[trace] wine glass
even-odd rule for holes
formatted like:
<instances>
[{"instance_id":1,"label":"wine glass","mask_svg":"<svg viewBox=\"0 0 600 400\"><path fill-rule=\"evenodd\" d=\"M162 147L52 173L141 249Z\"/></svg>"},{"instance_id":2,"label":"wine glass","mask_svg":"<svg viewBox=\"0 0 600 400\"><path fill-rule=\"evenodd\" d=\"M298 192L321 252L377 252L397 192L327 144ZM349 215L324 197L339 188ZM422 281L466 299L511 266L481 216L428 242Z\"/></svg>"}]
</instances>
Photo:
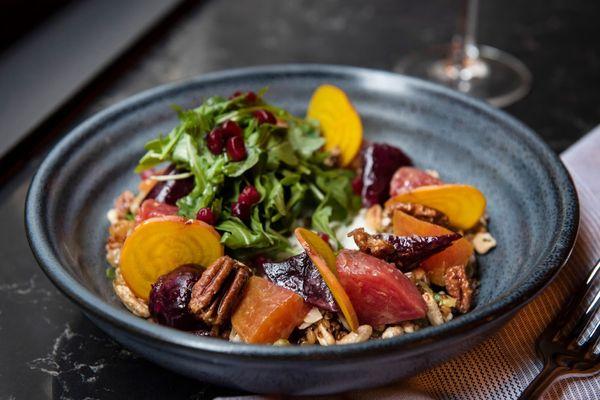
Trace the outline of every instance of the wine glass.
<instances>
[{"instance_id":1,"label":"wine glass","mask_svg":"<svg viewBox=\"0 0 600 400\"><path fill-rule=\"evenodd\" d=\"M444 46L413 54L398 64L395 70L402 73L415 76L446 85L467 94L487 100L491 104L497 107L503 107L513 103L525 96L529 91L531 83L531 74L525 65L515 57L496 48L477 44L476 36L479 0L463 0L461 16L461 32L455 35L450 46Z\"/></svg>"}]
</instances>

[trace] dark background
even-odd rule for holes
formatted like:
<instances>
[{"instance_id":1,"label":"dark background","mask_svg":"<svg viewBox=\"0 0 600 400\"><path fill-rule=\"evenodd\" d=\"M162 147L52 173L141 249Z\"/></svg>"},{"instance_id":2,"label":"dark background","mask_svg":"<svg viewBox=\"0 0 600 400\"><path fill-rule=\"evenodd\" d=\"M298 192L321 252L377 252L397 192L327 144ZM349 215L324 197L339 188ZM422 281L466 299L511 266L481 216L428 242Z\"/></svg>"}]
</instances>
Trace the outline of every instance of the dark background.
<instances>
[{"instance_id":1,"label":"dark background","mask_svg":"<svg viewBox=\"0 0 600 400\"><path fill-rule=\"evenodd\" d=\"M23 224L23 205L29 180L47 149L71 127L93 113L137 92L161 84L215 70L253 65L293 62L311 62L353 65L390 70L408 53L436 44L448 42L456 26L457 2L453 0L422 1L372 0L215 0L178 2L179 6L139 40L93 79L77 89L77 94L41 120L31 132L19 132L22 141L0 160L0 340L0 399L74 398L108 398L112 399L165 398L203 399L236 392L205 385L173 374L142 360L116 344L91 324L80 311L54 288L37 266L26 242ZM480 14L480 42L500 48L521 59L533 71L532 93L505 110L531 127L557 152L562 151L600 122L600 1L530 0L483 0ZM0 58L35 33L37 28L74 5L75 1L21 1L0 1ZM28 98L16 98L0 88L2 102L26 102ZM55 50L57 58L73 56L59 46ZM37 65L40 74L44 73L43 65ZM4 134L0 129L0 145Z\"/></svg>"}]
</instances>

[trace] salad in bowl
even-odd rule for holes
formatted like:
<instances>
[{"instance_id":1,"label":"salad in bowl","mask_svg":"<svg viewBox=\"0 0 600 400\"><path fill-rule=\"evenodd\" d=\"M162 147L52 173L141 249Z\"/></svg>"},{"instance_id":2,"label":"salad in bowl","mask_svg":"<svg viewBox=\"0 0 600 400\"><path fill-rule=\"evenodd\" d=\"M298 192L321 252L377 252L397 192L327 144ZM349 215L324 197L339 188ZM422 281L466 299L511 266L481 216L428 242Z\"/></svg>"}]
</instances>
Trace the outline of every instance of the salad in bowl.
<instances>
[{"instance_id":1,"label":"salad in bowl","mask_svg":"<svg viewBox=\"0 0 600 400\"><path fill-rule=\"evenodd\" d=\"M231 341L273 345L340 345L389 338L444 323L473 309L477 287L477 258L497 245L487 228L485 196L474 186L444 181L443 173L414 167L409 154L389 144L364 140L362 120L346 94L338 87L323 84L313 92L306 117L299 117L265 101L263 92L237 92L226 98L213 96L194 109L177 109L179 123L172 131L149 142L135 172L142 177L136 192L124 191L107 214L110 224L106 252L114 292L128 310L139 317L198 335L218 337Z\"/></svg>"}]
</instances>

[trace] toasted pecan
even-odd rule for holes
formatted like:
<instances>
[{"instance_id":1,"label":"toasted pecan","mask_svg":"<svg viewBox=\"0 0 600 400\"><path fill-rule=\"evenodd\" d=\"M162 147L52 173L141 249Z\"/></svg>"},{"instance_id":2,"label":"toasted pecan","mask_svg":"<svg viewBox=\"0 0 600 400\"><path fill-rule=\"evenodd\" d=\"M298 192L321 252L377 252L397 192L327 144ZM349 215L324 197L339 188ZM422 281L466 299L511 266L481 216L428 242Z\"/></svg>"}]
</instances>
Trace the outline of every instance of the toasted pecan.
<instances>
[{"instance_id":1,"label":"toasted pecan","mask_svg":"<svg viewBox=\"0 0 600 400\"><path fill-rule=\"evenodd\" d=\"M393 203L386 207L386 214L391 216L395 210L399 210L420 220L438 225L445 226L449 225L448 217L444 213L429 207L420 204L412 203Z\"/></svg>"},{"instance_id":2,"label":"toasted pecan","mask_svg":"<svg viewBox=\"0 0 600 400\"><path fill-rule=\"evenodd\" d=\"M461 265L455 265L457 266L452 266L446 269L445 274L445 279L446 289L449 295L453 297L457 300L456 306L459 312L464 313L468 312L470 310L472 301L473 293L474 292L472 283L467 275L465 266Z\"/></svg>"},{"instance_id":3,"label":"toasted pecan","mask_svg":"<svg viewBox=\"0 0 600 400\"><path fill-rule=\"evenodd\" d=\"M218 259L210 266L206 269L200 278L193 287L190 301L188 307L197 317L209 325L218 326L228 322L235 307L238 303L243 293L243 289L251 274L250 269L245 265L227 256L223 256Z\"/></svg>"}]
</instances>

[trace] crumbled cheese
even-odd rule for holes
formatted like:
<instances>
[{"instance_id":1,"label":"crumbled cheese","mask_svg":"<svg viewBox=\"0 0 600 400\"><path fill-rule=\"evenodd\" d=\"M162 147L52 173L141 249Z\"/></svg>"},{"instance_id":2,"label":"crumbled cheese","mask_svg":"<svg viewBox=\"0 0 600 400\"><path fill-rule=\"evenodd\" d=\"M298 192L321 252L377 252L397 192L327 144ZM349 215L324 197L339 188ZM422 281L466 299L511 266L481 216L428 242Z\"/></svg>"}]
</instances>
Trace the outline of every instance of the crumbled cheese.
<instances>
[{"instance_id":1,"label":"crumbled cheese","mask_svg":"<svg viewBox=\"0 0 600 400\"><path fill-rule=\"evenodd\" d=\"M427 169L424 171L429 175L437 179L441 178L440 177L440 175L438 171L437 170Z\"/></svg>"},{"instance_id":2,"label":"crumbled cheese","mask_svg":"<svg viewBox=\"0 0 600 400\"><path fill-rule=\"evenodd\" d=\"M113 208L107 212L106 216L109 221L111 225L116 223L118 221L117 210Z\"/></svg>"},{"instance_id":3,"label":"crumbled cheese","mask_svg":"<svg viewBox=\"0 0 600 400\"><path fill-rule=\"evenodd\" d=\"M382 218L381 223L382 228L384 228L384 230L389 227L390 227L392 223L392 219L388 216L386 216Z\"/></svg>"},{"instance_id":4,"label":"crumbled cheese","mask_svg":"<svg viewBox=\"0 0 600 400\"><path fill-rule=\"evenodd\" d=\"M355 217L350 223L349 225L343 225L336 229L335 234L338 239L342 244L343 248L350 249L359 250L355 243L352 237L347 237L348 232L358 228L364 228L367 233L371 234L375 234L377 233L367 226L365 217L367 210L363 208L359 211Z\"/></svg>"},{"instance_id":5,"label":"crumbled cheese","mask_svg":"<svg viewBox=\"0 0 600 400\"><path fill-rule=\"evenodd\" d=\"M242 342L242 339L233 327L232 328L229 335L229 341L234 342Z\"/></svg>"},{"instance_id":6,"label":"crumbled cheese","mask_svg":"<svg viewBox=\"0 0 600 400\"><path fill-rule=\"evenodd\" d=\"M493 236L488 232L482 232L475 234L472 241L475 251L479 254L485 254L495 247L496 247L497 243Z\"/></svg>"}]
</instances>

